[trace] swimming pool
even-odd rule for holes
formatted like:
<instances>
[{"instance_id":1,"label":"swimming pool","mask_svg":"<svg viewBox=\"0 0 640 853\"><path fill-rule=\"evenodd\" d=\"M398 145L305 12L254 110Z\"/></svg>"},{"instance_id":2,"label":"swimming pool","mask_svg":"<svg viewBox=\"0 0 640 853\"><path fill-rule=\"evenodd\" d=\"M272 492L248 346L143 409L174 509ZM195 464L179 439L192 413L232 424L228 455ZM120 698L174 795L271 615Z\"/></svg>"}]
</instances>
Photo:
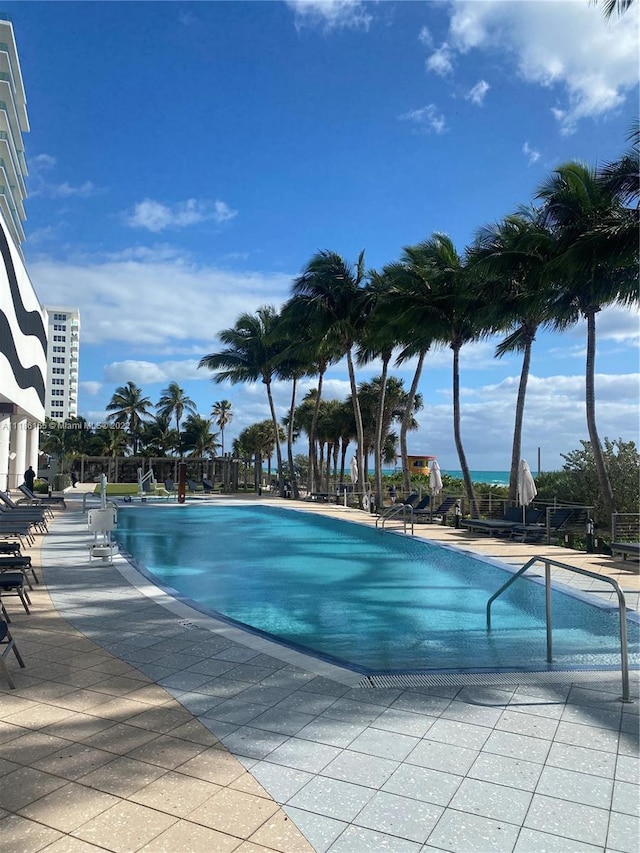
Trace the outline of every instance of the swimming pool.
<instances>
[{"instance_id":1,"label":"swimming pool","mask_svg":"<svg viewBox=\"0 0 640 853\"><path fill-rule=\"evenodd\" d=\"M119 513L117 539L141 570L159 584L202 611L229 619L284 643L363 672L424 672L436 670L481 671L619 666L618 610L604 609L555 590L553 596L554 632L554 664L549 668L545 659L544 586L521 579L493 604L491 633L486 632L485 611L487 600L509 576L505 569L445 548L406 537L382 534L370 528L329 517L263 505L131 507ZM638 664L640 643L638 623L628 620L630 660Z\"/></svg>"}]
</instances>

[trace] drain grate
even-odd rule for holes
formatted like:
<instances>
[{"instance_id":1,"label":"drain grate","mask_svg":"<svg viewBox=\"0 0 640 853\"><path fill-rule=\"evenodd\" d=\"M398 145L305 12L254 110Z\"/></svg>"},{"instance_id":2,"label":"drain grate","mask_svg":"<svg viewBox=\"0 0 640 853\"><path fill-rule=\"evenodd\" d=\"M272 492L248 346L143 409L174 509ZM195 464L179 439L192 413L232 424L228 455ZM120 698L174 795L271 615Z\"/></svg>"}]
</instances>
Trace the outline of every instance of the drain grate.
<instances>
[{"instance_id":1,"label":"drain grate","mask_svg":"<svg viewBox=\"0 0 640 853\"><path fill-rule=\"evenodd\" d=\"M444 672L439 673L372 675L365 676L358 684L358 688L402 688L440 686L492 686L520 684L572 683L579 682L610 682L620 677L618 672L607 670L559 670L550 672L510 672L476 673Z\"/></svg>"}]
</instances>

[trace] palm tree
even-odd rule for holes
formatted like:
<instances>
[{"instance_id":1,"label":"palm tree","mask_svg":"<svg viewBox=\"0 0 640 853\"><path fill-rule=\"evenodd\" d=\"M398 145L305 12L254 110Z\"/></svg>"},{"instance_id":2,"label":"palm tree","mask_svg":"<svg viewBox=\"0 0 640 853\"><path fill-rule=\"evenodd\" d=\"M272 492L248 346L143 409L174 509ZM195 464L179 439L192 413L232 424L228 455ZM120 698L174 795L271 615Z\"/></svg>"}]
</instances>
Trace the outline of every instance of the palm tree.
<instances>
[{"instance_id":1,"label":"palm tree","mask_svg":"<svg viewBox=\"0 0 640 853\"><path fill-rule=\"evenodd\" d=\"M479 293L472 288L467 270L451 239L446 235L436 232L431 238L405 252L411 259L411 265L417 277L427 279L430 289L428 300L430 319L424 318L427 324L432 323L431 328L435 340L450 347L453 354L453 410L454 438L467 495L473 515L478 515L478 507L461 436L460 389L459 363L460 351L464 344L479 338L490 330L486 316L486 310Z\"/></svg>"},{"instance_id":2,"label":"palm tree","mask_svg":"<svg viewBox=\"0 0 640 853\"><path fill-rule=\"evenodd\" d=\"M184 446L185 450L191 451L190 456L197 458L203 458L214 455L216 448L220 446L217 440L217 434L211 433L211 421L196 414L191 414L185 419L184 426Z\"/></svg>"},{"instance_id":3,"label":"palm tree","mask_svg":"<svg viewBox=\"0 0 640 853\"><path fill-rule=\"evenodd\" d=\"M543 221L555 230L559 246L559 256L548 268L557 286L556 297L552 306L554 324L559 330L574 324L581 318L585 318L587 329L586 376L586 412L588 431L606 511L610 518L615 510L614 498L597 429L595 411L595 388L596 316L603 307L615 303L630 305L638 300L638 276L637 255L633 264L621 259L616 249L607 254L607 239L602 239L601 224L616 218L624 208L624 199L598 178L597 171L574 161L558 168L538 191L538 197L543 200Z\"/></svg>"},{"instance_id":4,"label":"palm tree","mask_svg":"<svg viewBox=\"0 0 640 853\"><path fill-rule=\"evenodd\" d=\"M346 357L352 396L358 441L356 455L358 466L358 491L365 492L366 473L363 460L364 440L361 414L359 409L353 357L353 348L365 323L370 296L363 286L365 276L364 267L364 252L361 252L355 267L349 264L338 254L328 251L322 251L315 254L302 274L294 282L292 292L294 296L305 298L312 326L318 331L316 337L322 340L326 339L338 348L341 354Z\"/></svg>"},{"instance_id":5,"label":"palm tree","mask_svg":"<svg viewBox=\"0 0 640 853\"><path fill-rule=\"evenodd\" d=\"M309 438L308 493L320 488L316 439L322 399L324 377L329 366L339 361L343 354L339 345L327 332L324 322L318 324L314 309L314 304L310 296L297 295L290 298L283 307L281 313L287 333L294 342L284 355L290 355L307 366L301 375L318 376L318 385L313 397L314 401L309 428L304 429Z\"/></svg>"},{"instance_id":6,"label":"palm tree","mask_svg":"<svg viewBox=\"0 0 640 853\"><path fill-rule=\"evenodd\" d=\"M182 457L182 445L180 427L183 416L185 412L192 415L197 413L197 409L195 403L186 395L183 389L179 386L177 382L171 382L168 387L162 390L160 399L156 405L157 412L160 416L168 418L175 417L176 427L178 438L177 450L180 457Z\"/></svg>"},{"instance_id":7,"label":"palm tree","mask_svg":"<svg viewBox=\"0 0 640 853\"><path fill-rule=\"evenodd\" d=\"M132 381L128 381L126 385L117 387L105 409L113 413L107 416L107 420L116 423L126 424L132 445L133 455L137 454L141 428L143 422L148 415L148 411L152 406L150 399L142 396L142 389L137 386Z\"/></svg>"},{"instance_id":8,"label":"palm tree","mask_svg":"<svg viewBox=\"0 0 640 853\"><path fill-rule=\"evenodd\" d=\"M279 435L278 422L272 394L272 384L275 372L275 361L280 345L273 337L280 316L272 305L259 307L254 315L245 312L240 315L234 327L221 331L217 337L226 347L220 351L206 356L200 360L199 367L205 367L217 373L212 379L217 383L228 381L232 384L261 381L265 385L275 435ZM280 490L284 491L280 443L276 440L275 444L277 459Z\"/></svg>"},{"instance_id":9,"label":"palm tree","mask_svg":"<svg viewBox=\"0 0 640 853\"><path fill-rule=\"evenodd\" d=\"M380 378L377 415L374 420L376 431L373 447L374 459L375 502L380 508L383 504L382 475L382 449L384 438L384 417L388 367L399 338L398 317L390 308L390 294L393 284L393 279L383 271L382 273L372 272L369 278L369 289L372 299L371 312L366 325L362 332L360 344L357 353L357 364L365 364L379 357L382 362L382 374ZM362 384L358 393L362 400Z\"/></svg>"},{"instance_id":10,"label":"palm tree","mask_svg":"<svg viewBox=\"0 0 640 853\"><path fill-rule=\"evenodd\" d=\"M640 222L640 125L637 121L628 136L631 145L620 158L612 162L603 164L598 171L598 179L606 191L622 202L597 224L589 240L593 242L595 252L604 252L609 258L617 254L619 263L624 266L635 263L638 250L638 235ZM597 246L598 242L604 243L603 247Z\"/></svg>"},{"instance_id":11,"label":"palm tree","mask_svg":"<svg viewBox=\"0 0 640 853\"><path fill-rule=\"evenodd\" d=\"M540 221L540 212L534 208L521 208L519 212L505 218L502 222L481 229L474 244L466 254L470 273L486 292L485 300L494 309L488 321L495 331L510 332L496 347L496 357L500 358L510 352L521 352L523 356L515 413L509 486L509 501L516 502L518 468L521 457L522 431L527 384L530 370L532 346L539 327L547 320L549 292L545 275L546 265L553 257L556 247L554 236ZM491 300L491 294L500 293L500 300Z\"/></svg>"},{"instance_id":12,"label":"palm tree","mask_svg":"<svg viewBox=\"0 0 640 853\"><path fill-rule=\"evenodd\" d=\"M608 19L612 17L615 11L618 17L622 16L634 2L634 0L604 0L603 5L603 15ZM594 5L598 5L598 0L592 0Z\"/></svg>"},{"instance_id":13,"label":"palm tree","mask_svg":"<svg viewBox=\"0 0 640 853\"><path fill-rule=\"evenodd\" d=\"M425 263L419 245L405 247L399 262L388 265L383 270L392 283L387 295L391 317L395 317L397 342L401 348L395 362L397 367L415 358L414 373L408 394L400 431L400 447L403 477L403 490L408 495L411 489L410 470L408 464L408 453L407 438L413 419L413 407L422 373L426 356L437 337L443 331L441 319L434 307L430 281L434 273L430 263Z\"/></svg>"},{"instance_id":14,"label":"palm tree","mask_svg":"<svg viewBox=\"0 0 640 853\"><path fill-rule=\"evenodd\" d=\"M146 457L163 457L168 455L170 451L174 451L178 444L178 435L176 429L171 427L170 417L165 415L156 415L144 423L141 433L141 443L144 448Z\"/></svg>"},{"instance_id":15,"label":"palm tree","mask_svg":"<svg viewBox=\"0 0 640 853\"><path fill-rule=\"evenodd\" d=\"M227 425L233 420L234 414L232 411L232 405L230 401L224 399L213 403L212 414L213 420L220 429L221 435L221 455L224 455L224 432Z\"/></svg>"}]
</instances>

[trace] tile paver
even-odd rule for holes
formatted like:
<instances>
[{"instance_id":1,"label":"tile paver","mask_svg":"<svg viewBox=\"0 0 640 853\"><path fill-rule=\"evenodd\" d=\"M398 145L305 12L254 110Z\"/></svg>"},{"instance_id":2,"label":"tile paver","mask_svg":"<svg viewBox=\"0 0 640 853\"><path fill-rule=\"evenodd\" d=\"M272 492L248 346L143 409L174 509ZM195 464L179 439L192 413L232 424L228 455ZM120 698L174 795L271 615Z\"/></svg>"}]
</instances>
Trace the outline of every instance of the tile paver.
<instances>
[{"instance_id":1,"label":"tile paver","mask_svg":"<svg viewBox=\"0 0 640 853\"><path fill-rule=\"evenodd\" d=\"M86 565L86 532L69 511L60 516L45 539L43 581L52 581L57 613L52 609L45 583L34 589L34 616L16 614L14 631L29 670L13 671L19 689L10 692L0 685L0 776L0 828L5 852L87 853L97 850L191 853L355 853L384 850L396 853L531 851L638 853L638 705L621 706L617 675L593 683L361 689L324 666L275 649L222 627L219 634L201 628L198 615L181 619L129 584L113 566ZM463 543L499 559L500 544L507 547L513 564L521 565L534 546L473 540L452 529L427 526L424 535L448 544ZM636 591L637 576L624 575L623 584Z\"/></svg>"}]
</instances>

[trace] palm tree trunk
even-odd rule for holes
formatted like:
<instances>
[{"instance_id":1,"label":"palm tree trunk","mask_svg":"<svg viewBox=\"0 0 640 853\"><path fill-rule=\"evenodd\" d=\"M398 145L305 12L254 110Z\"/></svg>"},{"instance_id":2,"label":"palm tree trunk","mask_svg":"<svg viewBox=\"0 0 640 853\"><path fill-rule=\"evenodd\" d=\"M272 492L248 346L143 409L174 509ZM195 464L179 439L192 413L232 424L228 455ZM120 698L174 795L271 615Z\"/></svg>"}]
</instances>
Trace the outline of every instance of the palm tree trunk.
<instances>
[{"instance_id":1,"label":"palm tree trunk","mask_svg":"<svg viewBox=\"0 0 640 853\"><path fill-rule=\"evenodd\" d=\"M299 497L298 485L294 467L293 448L294 419L295 409L295 404L297 385L297 379L294 375L292 382L292 393L287 434L287 454L290 476L290 480L293 498L297 500Z\"/></svg>"},{"instance_id":2,"label":"palm tree trunk","mask_svg":"<svg viewBox=\"0 0 640 853\"><path fill-rule=\"evenodd\" d=\"M472 516L477 518L479 514L477 502L468 466L461 439L460 422L459 365L459 357L460 345L452 345L453 355L453 402L454 434L455 442L468 500L471 508Z\"/></svg>"},{"instance_id":3,"label":"palm tree trunk","mask_svg":"<svg viewBox=\"0 0 640 853\"><path fill-rule=\"evenodd\" d=\"M530 369L531 353L533 337L528 336L526 341L523 358L516 405L512 451L509 485L509 500L511 504L515 504L517 497L517 481L519 464L521 456L522 430L526 391Z\"/></svg>"},{"instance_id":4,"label":"palm tree trunk","mask_svg":"<svg viewBox=\"0 0 640 853\"><path fill-rule=\"evenodd\" d=\"M355 372L352 355L350 346L346 354L354 412L357 438L356 458L358 470L358 490L363 494L365 493L366 473L364 470L364 431L362 417L357 391Z\"/></svg>"},{"instance_id":5,"label":"palm tree trunk","mask_svg":"<svg viewBox=\"0 0 640 853\"><path fill-rule=\"evenodd\" d=\"M423 368L425 358L428 350L425 350L420 352L416 369L407 397L405 410L402 420L400 434L400 443L402 464L403 480L403 490L405 495L409 495L411 488L410 472L408 464L407 439L407 434L409 429L413 407L418 386Z\"/></svg>"},{"instance_id":6,"label":"palm tree trunk","mask_svg":"<svg viewBox=\"0 0 640 853\"><path fill-rule=\"evenodd\" d=\"M278 481L280 493L282 496L284 493L284 484L281 449L279 439L279 425L271 391L271 382L265 382L270 410L274 428L274 435L276 454L278 473Z\"/></svg>"},{"instance_id":7,"label":"palm tree trunk","mask_svg":"<svg viewBox=\"0 0 640 853\"><path fill-rule=\"evenodd\" d=\"M324 370L320 370L318 378L318 386L311 426L310 445L311 451L309 461L309 476L310 480L309 489L310 493L316 490L316 484L318 481L318 471L317 444L316 440L317 432L317 427L319 416L322 393Z\"/></svg>"},{"instance_id":8,"label":"palm tree trunk","mask_svg":"<svg viewBox=\"0 0 640 853\"><path fill-rule=\"evenodd\" d=\"M382 439L386 389L388 365L390 358L390 353L388 358L383 358L380 395L376 428L374 456L376 507L383 507L382 478L382 465L381 461L382 451Z\"/></svg>"},{"instance_id":9,"label":"palm tree trunk","mask_svg":"<svg viewBox=\"0 0 640 853\"><path fill-rule=\"evenodd\" d=\"M592 309L584 312L587 323L586 389L586 412L588 431L600 488L607 518L612 521L615 508L613 491L606 467L597 430L595 414L595 365L596 337L595 314L600 309Z\"/></svg>"}]
</instances>

